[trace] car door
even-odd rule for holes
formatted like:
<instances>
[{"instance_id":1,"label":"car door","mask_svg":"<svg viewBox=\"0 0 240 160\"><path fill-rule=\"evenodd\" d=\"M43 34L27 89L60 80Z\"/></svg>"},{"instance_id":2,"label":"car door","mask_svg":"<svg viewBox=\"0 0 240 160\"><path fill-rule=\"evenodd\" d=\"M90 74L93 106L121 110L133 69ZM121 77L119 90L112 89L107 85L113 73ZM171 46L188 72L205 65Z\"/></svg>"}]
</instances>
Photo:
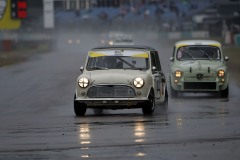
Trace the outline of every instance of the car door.
<instances>
[{"instance_id":1,"label":"car door","mask_svg":"<svg viewBox=\"0 0 240 160\"><path fill-rule=\"evenodd\" d=\"M162 84L162 80L160 79L162 79L161 75L162 77L161 67L159 58L158 53L157 51L152 51L150 52L151 58L152 63L151 61L152 74L154 81L153 83L154 87L155 97L158 99L160 99L163 91L162 90L161 88Z\"/></svg>"}]
</instances>

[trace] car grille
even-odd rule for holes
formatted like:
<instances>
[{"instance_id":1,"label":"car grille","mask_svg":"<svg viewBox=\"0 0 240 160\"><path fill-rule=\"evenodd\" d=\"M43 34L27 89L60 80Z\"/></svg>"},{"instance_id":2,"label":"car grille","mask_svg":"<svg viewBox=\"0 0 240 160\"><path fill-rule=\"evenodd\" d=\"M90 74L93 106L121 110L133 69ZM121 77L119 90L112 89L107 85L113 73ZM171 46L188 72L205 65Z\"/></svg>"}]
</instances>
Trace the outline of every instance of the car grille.
<instances>
[{"instance_id":1,"label":"car grille","mask_svg":"<svg viewBox=\"0 0 240 160\"><path fill-rule=\"evenodd\" d=\"M130 86L120 85L97 85L99 86L94 86L89 89L87 95L88 97L93 98L130 98L135 97L135 93L133 89L134 88L128 87Z\"/></svg>"},{"instance_id":2,"label":"car grille","mask_svg":"<svg viewBox=\"0 0 240 160\"><path fill-rule=\"evenodd\" d=\"M194 90L198 89L196 90L216 90L216 82L184 82L184 89Z\"/></svg>"}]
</instances>

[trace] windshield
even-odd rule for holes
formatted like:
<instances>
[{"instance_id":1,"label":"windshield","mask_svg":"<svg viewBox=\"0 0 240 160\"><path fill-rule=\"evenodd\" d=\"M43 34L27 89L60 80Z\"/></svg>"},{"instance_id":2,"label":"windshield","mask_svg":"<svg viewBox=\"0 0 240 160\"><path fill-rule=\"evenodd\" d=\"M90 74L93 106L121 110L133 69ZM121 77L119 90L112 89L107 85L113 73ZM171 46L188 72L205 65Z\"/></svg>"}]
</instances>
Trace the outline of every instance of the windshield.
<instances>
[{"instance_id":1,"label":"windshield","mask_svg":"<svg viewBox=\"0 0 240 160\"><path fill-rule=\"evenodd\" d=\"M221 56L220 51L218 47L210 46L182 46L184 47L180 47L177 52L176 57L179 60L220 60Z\"/></svg>"},{"instance_id":2,"label":"windshield","mask_svg":"<svg viewBox=\"0 0 240 160\"><path fill-rule=\"evenodd\" d=\"M98 57L89 57L87 65L87 70L112 69L132 69L143 70L147 70L148 68L148 58L137 57L125 56L102 56Z\"/></svg>"}]
</instances>

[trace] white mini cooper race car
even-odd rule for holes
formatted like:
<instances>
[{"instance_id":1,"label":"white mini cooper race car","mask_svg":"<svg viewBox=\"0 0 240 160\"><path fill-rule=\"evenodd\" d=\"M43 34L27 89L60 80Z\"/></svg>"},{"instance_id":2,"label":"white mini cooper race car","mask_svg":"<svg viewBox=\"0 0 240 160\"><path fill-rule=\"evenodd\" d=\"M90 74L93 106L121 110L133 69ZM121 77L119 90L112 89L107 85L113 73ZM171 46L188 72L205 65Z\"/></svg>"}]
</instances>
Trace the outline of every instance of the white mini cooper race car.
<instances>
[{"instance_id":1,"label":"white mini cooper race car","mask_svg":"<svg viewBox=\"0 0 240 160\"><path fill-rule=\"evenodd\" d=\"M125 109L142 108L143 114L151 114L154 112L155 106L167 107L168 100L167 87L165 77L162 71L158 53L156 50L150 47L142 46L118 46L98 47L89 51L85 66L80 68L82 74L77 79L74 100L74 111L77 116L84 116L86 112L87 108L92 108L96 111L101 111L104 109Z\"/></svg>"}]
</instances>

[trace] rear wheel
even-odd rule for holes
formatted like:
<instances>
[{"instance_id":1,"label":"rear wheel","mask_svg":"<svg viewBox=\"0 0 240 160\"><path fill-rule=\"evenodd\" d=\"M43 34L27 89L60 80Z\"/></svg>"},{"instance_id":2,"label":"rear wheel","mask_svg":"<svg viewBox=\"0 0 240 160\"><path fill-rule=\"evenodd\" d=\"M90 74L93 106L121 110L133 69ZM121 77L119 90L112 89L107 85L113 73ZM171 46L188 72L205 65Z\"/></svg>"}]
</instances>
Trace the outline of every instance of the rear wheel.
<instances>
[{"instance_id":1,"label":"rear wheel","mask_svg":"<svg viewBox=\"0 0 240 160\"><path fill-rule=\"evenodd\" d=\"M168 92L166 88L165 92L165 96L164 101L161 105L163 109L167 109L168 107Z\"/></svg>"},{"instance_id":2,"label":"rear wheel","mask_svg":"<svg viewBox=\"0 0 240 160\"><path fill-rule=\"evenodd\" d=\"M74 96L74 110L76 116L84 116L86 112L87 108L86 104L82 103L79 103L79 102L75 100L76 98L76 93Z\"/></svg>"},{"instance_id":3,"label":"rear wheel","mask_svg":"<svg viewBox=\"0 0 240 160\"><path fill-rule=\"evenodd\" d=\"M143 114L148 115L153 113L155 109L155 101L154 92L152 89L148 97L148 101L144 103L143 102L142 110Z\"/></svg>"}]
</instances>

